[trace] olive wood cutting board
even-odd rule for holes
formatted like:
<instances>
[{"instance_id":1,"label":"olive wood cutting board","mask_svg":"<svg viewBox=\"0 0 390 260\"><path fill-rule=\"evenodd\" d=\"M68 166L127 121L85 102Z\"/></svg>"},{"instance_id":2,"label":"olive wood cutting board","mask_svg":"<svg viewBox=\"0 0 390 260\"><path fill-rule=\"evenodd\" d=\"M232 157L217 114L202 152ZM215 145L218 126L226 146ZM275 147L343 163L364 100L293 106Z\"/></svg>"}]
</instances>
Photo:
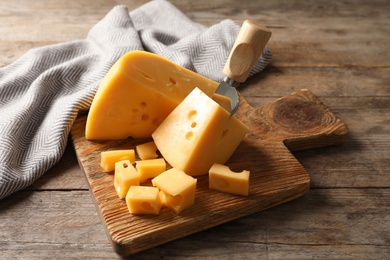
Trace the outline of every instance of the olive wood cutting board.
<instances>
[{"instance_id":1,"label":"olive wood cutting board","mask_svg":"<svg viewBox=\"0 0 390 260\"><path fill-rule=\"evenodd\" d=\"M198 177L195 204L178 215L164 206L159 215L133 215L129 213L125 201L118 198L113 183L114 173L105 173L100 166L100 153L107 150L136 148L134 147L151 139L129 139L117 141L89 141L85 139L85 132L86 116L79 116L75 122L71 131L71 135L79 162L89 184L91 193L106 231L115 251L122 255L129 255L212 227L251 214L258 212L295 199L305 194L310 189L310 177L308 173L290 151L302 150L340 144L345 141L348 131L346 125L331 112L314 94L307 90L301 90L258 108L251 107L242 96L236 116L250 127L250 131L226 164L234 171L250 170L250 185L249 196L238 196L221 193L208 188L208 175Z\"/></svg>"}]
</instances>

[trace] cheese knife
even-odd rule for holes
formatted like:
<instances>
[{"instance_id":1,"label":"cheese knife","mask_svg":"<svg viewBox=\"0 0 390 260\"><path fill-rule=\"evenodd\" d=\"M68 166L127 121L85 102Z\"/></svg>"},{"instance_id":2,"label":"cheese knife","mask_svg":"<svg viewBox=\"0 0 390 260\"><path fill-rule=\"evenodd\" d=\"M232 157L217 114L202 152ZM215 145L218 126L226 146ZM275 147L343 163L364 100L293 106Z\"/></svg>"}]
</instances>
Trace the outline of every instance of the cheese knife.
<instances>
[{"instance_id":1,"label":"cheese knife","mask_svg":"<svg viewBox=\"0 0 390 260\"><path fill-rule=\"evenodd\" d=\"M247 79L248 76L256 62L262 53L272 34L270 30L266 27L251 20L245 20L239 32L223 70L225 77L218 87L215 93L226 96L230 99L230 104L231 108L230 112L232 116L237 110L239 106L239 101L240 99L236 88Z\"/></svg>"}]
</instances>

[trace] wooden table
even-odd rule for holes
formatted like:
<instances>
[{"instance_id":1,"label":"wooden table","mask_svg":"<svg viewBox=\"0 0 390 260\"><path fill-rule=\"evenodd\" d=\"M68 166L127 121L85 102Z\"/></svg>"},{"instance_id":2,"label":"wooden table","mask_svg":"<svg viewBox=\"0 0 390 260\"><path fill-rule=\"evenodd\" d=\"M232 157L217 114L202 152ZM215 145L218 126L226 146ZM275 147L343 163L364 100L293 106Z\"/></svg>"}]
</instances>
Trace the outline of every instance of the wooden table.
<instances>
[{"instance_id":1,"label":"wooden table","mask_svg":"<svg viewBox=\"0 0 390 260\"><path fill-rule=\"evenodd\" d=\"M367 1L362 0L332 1L227 1L178 1L171 1L192 19L207 26L229 18L239 23L248 18L261 22L274 31L269 46L274 58L272 65L262 73L250 79L240 88L240 92L252 106L258 107L302 88L310 89L349 127L349 137L344 145L293 153L311 175L311 190L305 196L293 201L133 255L135 259L165 258L278 259L384 259L390 257L390 26L390 5L387 0ZM33 185L0 201L0 259L80 258L85 259L107 258L113 259L121 258L112 249L93 203L85 178L78 163L70 141L61 161ZM8 65L33 47L85 38L89 29L117 4L126 4L131 11L147 1L42 0L36 1L22 0L14 1L0 0L0 66Z\"/></svg>"}]
</instances>

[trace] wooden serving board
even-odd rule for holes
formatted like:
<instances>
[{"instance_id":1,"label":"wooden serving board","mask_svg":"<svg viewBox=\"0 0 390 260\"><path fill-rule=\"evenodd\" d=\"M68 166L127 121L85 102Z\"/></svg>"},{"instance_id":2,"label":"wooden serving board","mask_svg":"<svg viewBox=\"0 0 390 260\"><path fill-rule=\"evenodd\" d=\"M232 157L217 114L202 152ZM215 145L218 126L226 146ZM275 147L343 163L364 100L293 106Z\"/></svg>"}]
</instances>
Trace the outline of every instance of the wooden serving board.
<instances>
[{"instance_id":1,"label":"wooden serving board","mask_svg":"<svg viewBox=\"0 0 390 260\"><path fill-rule=\"evenodd\" d=\"M91 192L108 235L116 252L122 255L129 255L212 227L295 199L306 193L310 187L310 178L307 172L292 154L291 151L308 149L340 144L344 142L348 132L346 125L335 116L314 94L307 90L302 90L257 108L252 108L241 95L241 105L235 115L249 126L251 131L245 138L227 164L234 171L250 170L250 189L248 197L231 195L208 189L208 176L198 176L195 204L178 215L166 207L162 208L160 215L133 215L129 213L125 201L118 198L113 185L114 173L104 173L100 165L100 153L107 150L132 148L151 139L144 139L140 140L130 139L118 141L89 141L84 138L86 116L80 116L75 122L71 131L71 135L80 165L84 172L90 187Z\"/></svg>"}]
</instances>

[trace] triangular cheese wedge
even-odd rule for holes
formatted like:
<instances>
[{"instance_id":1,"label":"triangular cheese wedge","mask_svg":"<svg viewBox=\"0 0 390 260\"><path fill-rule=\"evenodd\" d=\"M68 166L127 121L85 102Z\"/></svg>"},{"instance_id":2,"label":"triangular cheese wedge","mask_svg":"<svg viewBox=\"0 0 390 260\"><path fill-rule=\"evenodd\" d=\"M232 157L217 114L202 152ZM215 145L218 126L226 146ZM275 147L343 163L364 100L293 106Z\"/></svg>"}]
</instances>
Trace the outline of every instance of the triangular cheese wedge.
<instances>
[{"instance_id":1,"label":"triangular cheese wedge","mask_svg":"<svg viewBox=\"0 0 390 260\"><path fill-rule=\"evenodd\" d=\"M198 87L209 96L213 96L218 84L218 83L182 67L158 55L143 51L131 51L126 54L117 61L109 71L102 81L91 105L86 125L86 139L93 140L124 139L128 137L141 138L150 137L152 133L157 127L166 117L195 87Z\"/></svg>"},{"instance_id":2,"label":"triangular cheese wedge","mask_svg":"<svg viewBox=\"0 0 390 260\"><path fill-rule=\"evenodd\" d=\"M224 164L231 156L249 130L247 126L233 116L231 117L229 112L218 104L199 89L195 88L168 116L153 133L152 137L158 149L167 162L173 167L179 169L192 176L207 174L209 170L214 163Z\"/></svg>"}]
</instances>

